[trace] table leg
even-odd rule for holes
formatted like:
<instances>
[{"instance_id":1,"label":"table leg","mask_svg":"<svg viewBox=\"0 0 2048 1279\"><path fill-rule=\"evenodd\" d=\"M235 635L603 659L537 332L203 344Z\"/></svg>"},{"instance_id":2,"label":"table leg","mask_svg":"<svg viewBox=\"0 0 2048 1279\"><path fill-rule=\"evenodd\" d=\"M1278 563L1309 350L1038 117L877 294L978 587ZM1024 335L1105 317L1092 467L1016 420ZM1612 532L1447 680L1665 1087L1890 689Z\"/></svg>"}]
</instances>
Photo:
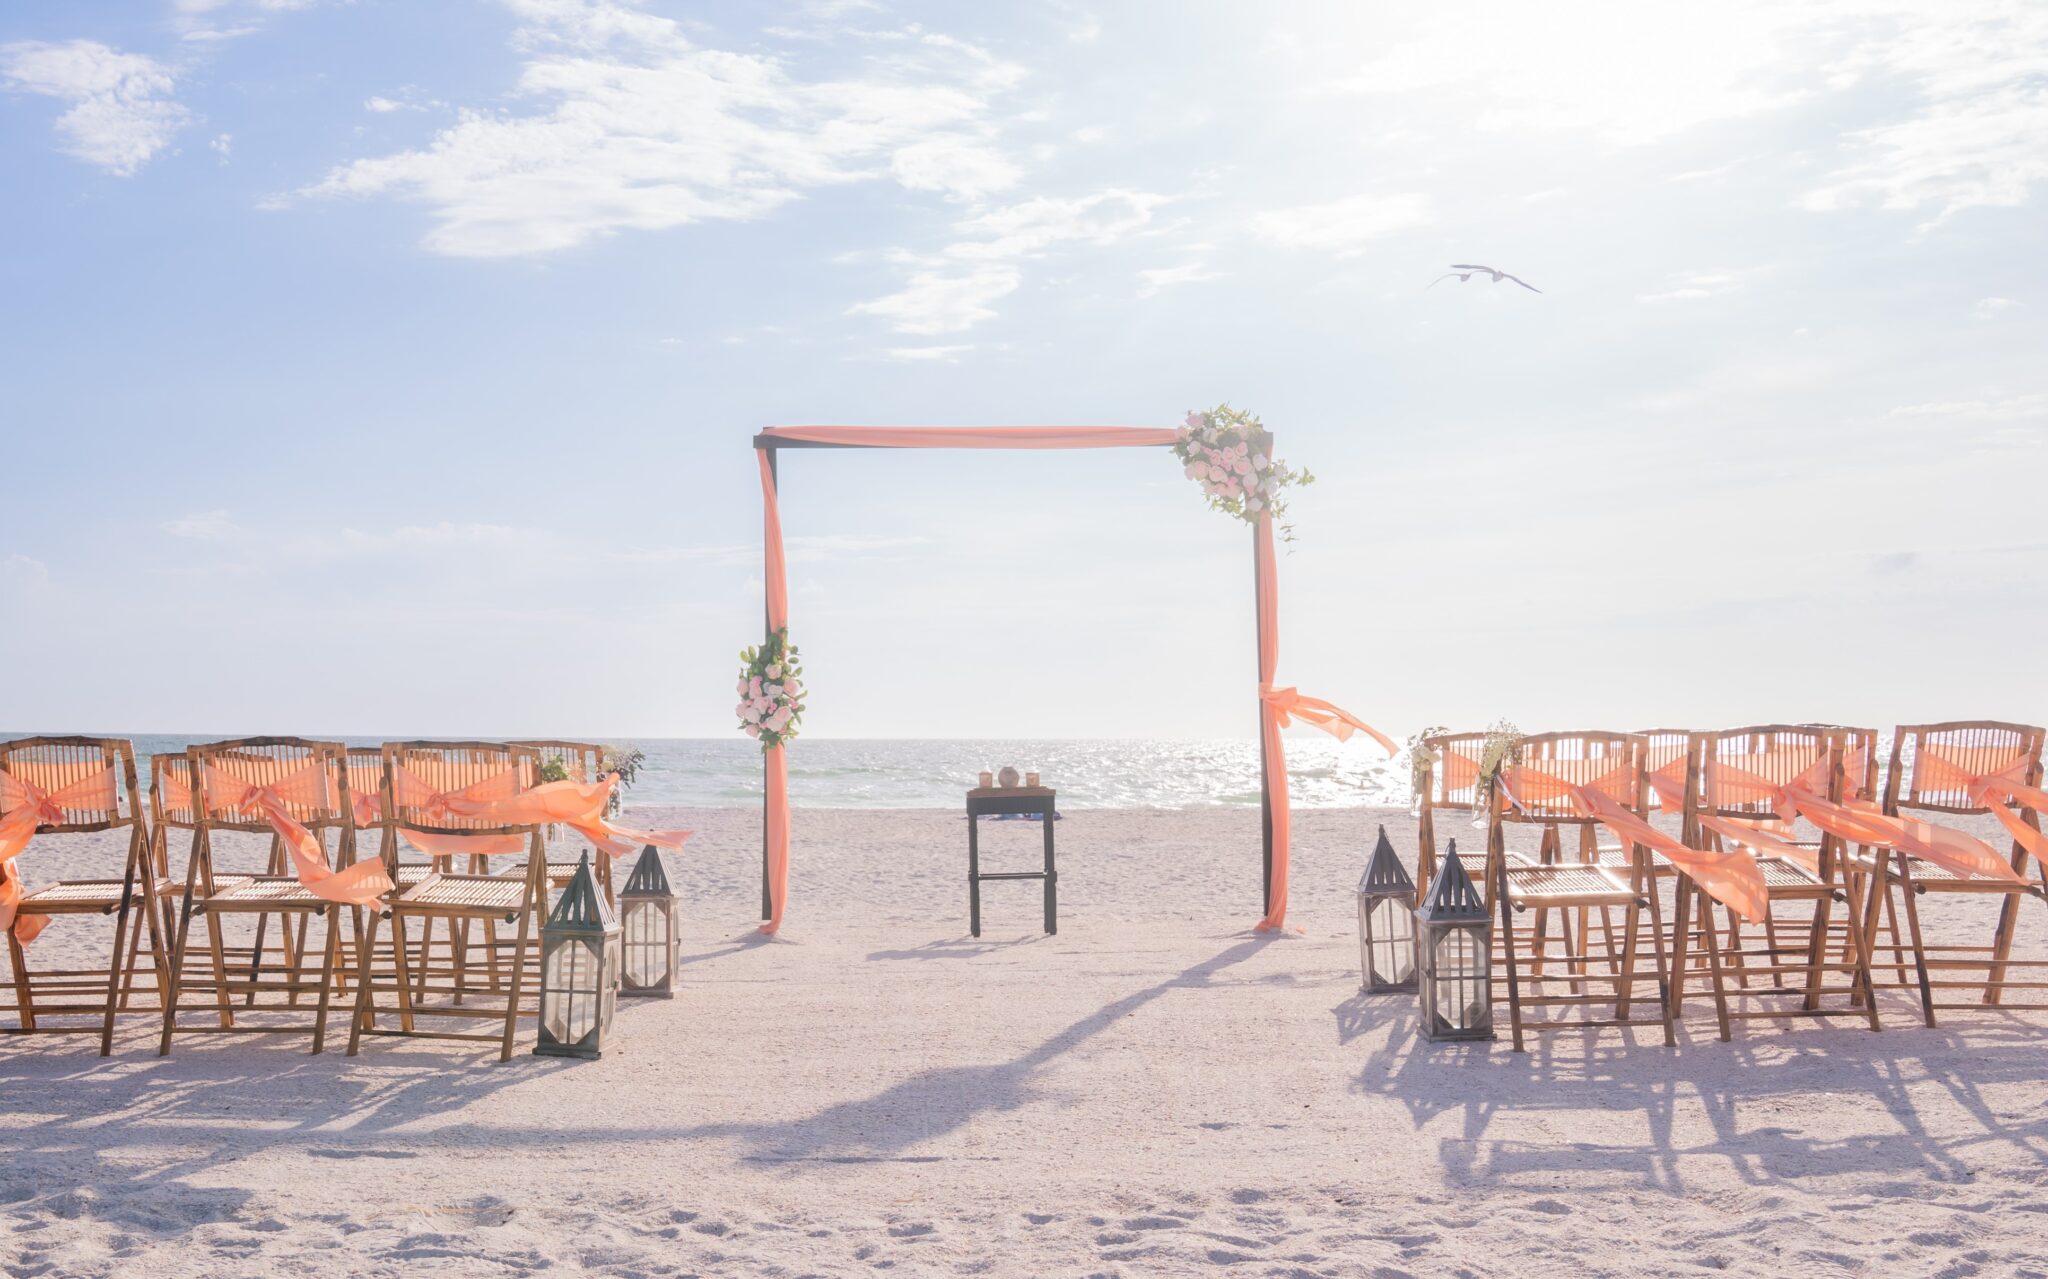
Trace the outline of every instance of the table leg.
<instances>
[{"instance_id":1,"label":"table leg","mask_svg":"<svg viewBox=\"0 0 2048 1279\"><path fill-rule=\"evenodd\" d=\"M970 932L973 937L978 938L981 931L978 856L978 817L970 813L968 819L970 922Z\"/></svg>"},{"instance_id":2,"label":"table leg","mask_svg":"<svg viewBox=\"0 0 2048 1279\"><path fill-rule=\"evenodd\" d=\"M1043 814L1044 870L1044 920L1046 933L1054 936L1057 932L1057 884L1055 863L1054 816L1052 805L1048 802Z\"/></svg>"}]
</instances>

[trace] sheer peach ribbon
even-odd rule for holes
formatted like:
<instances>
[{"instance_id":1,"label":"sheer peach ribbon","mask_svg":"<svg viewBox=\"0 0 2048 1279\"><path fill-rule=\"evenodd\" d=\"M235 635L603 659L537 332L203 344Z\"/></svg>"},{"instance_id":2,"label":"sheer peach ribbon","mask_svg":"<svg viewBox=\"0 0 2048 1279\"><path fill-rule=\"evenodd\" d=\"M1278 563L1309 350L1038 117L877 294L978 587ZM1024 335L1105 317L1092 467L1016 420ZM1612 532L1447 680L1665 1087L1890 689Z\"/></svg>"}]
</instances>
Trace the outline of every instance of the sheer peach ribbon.
<instances>
[{"instance_id":1,"label":"sheer peach ribbon","mask_svg":"<svg viewBox=\"0 0 2048 1279\"><path fill-rule=\"evenodd\" d=\"M61 825L69 820L69 811L112 812L119 799L112 767L101 772L48 791L11 773L0 773L0 838L0 934L11 930L18 941L25 945L33 941L51 921L48 916L18 914L25 895L16 859L43 825Z\"/></svg>"},{"instance_id":2,"label":"sheer peach ribbon","mask_svg":"<svg viewBox=\"0 0 2048 1279\"><path fill-rule=\"evenodd\" d=\"M1357 732L1363 731L1384 747L1391 756L1399 750L1390 738L1351 714L1324 700L1305 696L1292 687L1276 689L1263 683L1258 691L1262 701L1274 709L1280 728L1290 727L1296 721L1317 727L1342 741L1346 741Z\"/></svg>"},{"instance_id":3,"label":"sheer peach ribbon","mask_svg":"<svg viewBox=\"0 0 2048 1279\"><path fill-rule=\"evenodd\" d=\"M1702 891L1748 920L1761 919L1768 909L1768 897L1762 872L1752 857L1742 852L1716 852L1694 849L1672 836L1664 833L1620 803L1613 792L1627 795L1631 787L1631 770L1619 767L1582 785L1526 765L1502 767L1498 781L1503 793L1515 806L1528 812L1532 805L1567 800L1581 818L1598 821L1626 843L1643 845L1663 855L1670 863L1692 878Z\"/></svg>"},{"instance_id":4,"label":"sheer peach ribbon","mask_svg":"<svg viewBox=\"0 0 2048 1279\"><path fill-rule=\"evenodd\" d=\"M1451 791L1468 788L1476 788L1481 770L1481 760L1462 754L1445 747L1441 751L1445 783L1444 788L1446 795Z\"/></svg>"},{"instance_id":5,"label":"sheer peach ribbon","mask_svg":"<svg viewBox=\"0 0 2048 1279\"><path fill-rule=\"evenodd\" d=\"M506 826L564 824L584 835L595 847L614 857L627 856L647 844L679 850L691 832L642 830L613 824L605 814L618 778L616 772L590 784L564 780L521 789L517 773L509 769L453 791L440 791L407 766L399 765L393 771L394 797L399 804L433 817L453 817ZM470 853L518 851L520 836L453 836L469 845L457 851ZM512 847L483 849L479 842L488 839L511 839Z\"/></svg>"},{"instance_id":6,"label":"sheer peach ribbon","mask_svg":"<svg viewBox=\"0 0 2048 1279\"><path fill-rule=\"evenodd\" d=\"M1975 875L2021 883L2021 877L1989 845L1973 836L1914 817L1887 815L1873 802L1852 799L1832 803L1814 790L1826 760L1818 761L1790 782L1778 783L1751 771L1724 764L1716 765L1716 791L1736 797L1738 802L1767 801L1784 821L1801 815L1824 832L1851 843L1895 849L1938 865L1967 880Z\"/></svg>"},{"instance_id":7,"label":"sheer peach ribbon","mask_svg":"<svg viewBox=\"0 0 2048 1279\"><path fill-rule=\"evenodd\" d=\"M2008 757L1991 756L1988 748L1948 747L1923 743L1916 755L1916 774L1926 777L1924 789L1959 789L1988 810L2036 861L2048 866L2048 834L2026 822L2014 808L2027 810L2038 816L2048 816L2048 792L2024 783L2032 762L2024 753L2015 751Z\"/></svg>"},{"instance_id":8,"label":"sheer peach ribbon","mask_svg":"<svg viewBox=\"0 0 2048 1279\"><path fill-rule=\"evenodd\" d=\"M364 905L374 902L393 886L381 859L363 860L338 872L330 866L322 840L291 816L287 805L322 806L330 800L325 761L315 761L268 784L251 781L211 762L204 763L209 812L246 817L261 815L276 833L292 861L298 882L316 897L341 904Z\"/></svg>"},{"instance_id":9,"label":"sheer peach ribbon","mask_svg":"<svg viewBox=\"0 0 2048 1279\"><path fill-rule=\"evenodd\" d=\"M1715 759L1708 774L1708 807L1764 802L1778 815L1751 819L1725 817L1705 812L1695 814L1696 821L1705 829L1763 855L1784 857L1818 875L1820 868L1818 851L1802 848L1785 838L1791 833L1791 818L1783 814L1795 814L1790 794L1795 790L1816 802L1822 802L1814 788L1826 784L1821 780L1827 766L1826 754L1820 754L1791 782L1780 787L1761 774ZM1815 755L1814 749L1798 752L1803 756Z\"/></svg>"},{"instance_id":10,"label":"sheer peach ribbon","mask_svg":"<svg viewBox=\"0 0 2048 1279\"><path fill-rule=\"evenodd\" d=\"M1663 809L1674 812L1684 808L1687 765L1687 747L1685 742L1675 744L1653 745L1646 760L1648 782Z\"/></svg>"}]
</instances>

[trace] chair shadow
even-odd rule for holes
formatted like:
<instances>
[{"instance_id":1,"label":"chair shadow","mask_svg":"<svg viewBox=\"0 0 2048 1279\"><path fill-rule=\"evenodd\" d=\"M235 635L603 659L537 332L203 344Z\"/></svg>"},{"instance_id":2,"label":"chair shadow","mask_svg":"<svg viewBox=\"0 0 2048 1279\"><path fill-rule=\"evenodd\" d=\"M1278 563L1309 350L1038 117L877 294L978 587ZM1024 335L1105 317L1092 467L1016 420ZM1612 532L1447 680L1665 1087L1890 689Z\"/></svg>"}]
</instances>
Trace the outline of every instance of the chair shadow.
<instances>
[{"instance_id":1,"label":"chair shadow","mask_svg":"<svg viewBox=\"0 0 2048 1279\"><path fill-rule=\"evenodd\" d=\"M1919 1180L1967 1181L1975 1147L2004 1142L2034 1160L2048 1161L2048 1115L2016 1122L2003 1119L1981 1094L1985 1086L2036 1081L2041 1074L2038 1026L1983 1022L1962 1029L1889 1028L1875 1035L1834 1026L1788 1027L1725 1043L1681 1026L1679 1048L1664 1048L1660 1028L1556 1030L1530 1037L1528 1053L1511 1053L1504 1040L1493 1044L1432 1044L1419 1038L1412 1002L1381 1018L1354 996L1333 1008L1340 1044L1384 1025L1388 1034L1368 1057L1353 1085L1356 1092L1400 1100L1418 1129L1443 1114L1462 1113L1461 1132L1438 1143L1442 1171L1452 1182L1489 1184L1600 1172L1675 1194L1683 1192L1682 1162L1725 1159L1747 1183L1762 1186L1797 1180L1823 1165L1832 1173L1888 1173ZM1619 1109L1643 1114L1649 1134L1641 1142L1539 1141L1489 1135L1496 1117L1580 1113ZM1851 1106L1858 1097L1891 1117L1897 1132L1812 1132L1753 1122L1784 1101L1818 1093L1838 1094ZM1930 1084L1942 1089L1974 1119L1974 1131L1945 1139L1930 1132L1915 1108L1912 1089ZM1705 1114L1711 1131L1703 1141L1680 1142L1679 1119Z\"/></svg>"},{"instance_id":2,"label":"chair shadow","mask_svg":"<svg viewBox=\"0 0 2048 1279\"><path fill-rule=\"evenodd\" d=\"M1050 935L1040 933L1024 935L1007 940L985 940L966 936L930 941L914 948L876 950L865 957L870 961L893 960L938 960L961 959L1013 950L1042 943L1050 939Z\"/></svg>"}]
</instances>

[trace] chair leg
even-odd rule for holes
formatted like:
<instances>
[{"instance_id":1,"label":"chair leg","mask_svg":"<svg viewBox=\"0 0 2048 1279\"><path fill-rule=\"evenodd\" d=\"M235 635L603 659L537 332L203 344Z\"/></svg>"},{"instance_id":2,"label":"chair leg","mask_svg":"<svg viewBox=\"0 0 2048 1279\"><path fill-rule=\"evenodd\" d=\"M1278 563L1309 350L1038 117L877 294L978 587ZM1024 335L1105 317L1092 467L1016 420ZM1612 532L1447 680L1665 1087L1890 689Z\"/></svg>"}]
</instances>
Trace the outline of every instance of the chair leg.
<instances>
[{"instance_id":1,"label":"chair leg","mask_svg":"<svg viewBox=\"0 0 2048 1279\"><path fill-rule=\"evenodd\" d=\"M1669 998L1670 1014L1674 1023L1682 1017L1682 1002L1685 995L1691 960L1689 954L1691 899L1692 891L1689 878L1680 875L1674 888L1673 927Z\"/></svg>"},{"instance_id":2,"label":"chair leg","mask_svg":"<svg viewBox=\"0 0 2048 1279\"><path fill-rule=\"evenodd\" d=\"M37 1027L33 1003L32 984L28 975L25 950L10 928L7 934L9 951L13 974L13 982L17 996L17 1012L21 1028L25 1031L35 1031Z\"/></svg>"},{"instance_id":3,"label":"chair leg","mask_svg":"<svg viewBox=\"0 0 2048 1279\"><path fill-rule=\"evenodd\" d=\"M180 911L166 985L161 997L163 1007L159 1057L167 1056L170 1051L180 995L183 967L186 955L193 906L189 892Z\"/></svg>"},{"instance_id":4,"label":"chair leg","mask_svg":"<svg viewBox=\"0 0 2048 1279\"><path fill-rule=\"evenodd\" d=\"M1509 1001L1513 1052L1525 1052L1524 1044L1518 970L1512 917L1514 912L1508 898L1504 868L1497 873L1495 893L1501 916L1501 927Z\"/></svg>"},{"instance_id":5,"label":"chair leg","mask_svg":"<svg viewBox=\"0 0 2048 1279\"><path fill-rule=\"evenodd\" d=\"M359 946L357 987L346 1055L352 1057L358 1055L363 1031L369 1025L374 1012L372 971L377 927L381 912L374 908L369 910L362 942ZM398 966L399 980L403 980L403 961Z\"/></svg>"},{"instance_id":6,"label":"chair leg","mask_svg":"<svg viewBox=\"0 0 2048 1279\"><path fill-rule=\"evenodd\" d=\"M515 961L511 966L509 994L507 1000L500 1062L509 1061L513 1052L525 964L524 954L534 913L530 908L520 913L515 950Z\"/></svg>"},{"instance_id":7,"label":"chair leg","mask_svg":"<svg viewBox=\"0 0 2048 1279\"><path fill-rule=\"evenodd\" d=\"M1647 894L1649 906L1651 943L1658 980L1658 995L1665 1047L1675 1046L1675 1004L1673 998L1672 972L1667 962L1661 913L1660 898L1653 871Z\"/></svg>"},{"instance_id":8,"label":"chair leg","mask_svg":"<svg viewBox=\"0 0 2048 1279\"><path fill-rule=\"evenodd\" d=\"M403 912L394 905L389 914L393 935L393 944L397 973L396 987L398 998L401 1030L410 1034L414 1028L414 1002L412 992L412 980L406 950L406 938Z\"/></svg>"},{"instance_id":9,"label":"chair leg","mask_svg":"<svg viewBox=\"0 0 2048 1279\"><path fill-rule=\"evenodd\" d=\"M1992 964L1987 969L1985 993L1982 1002L1987 1006L1997 1006L2001 1001L2010 955L2014 942L2020 894L2008 891L2003 898L1993 944Z\"/></svg>"},{"instance_id":10,"label":"chair leg","mask_svg":"<svg viewBox=\"0 0 2048 1279\"><path fill-rule=\"evenodd\" d=\"M1937 1025L1930 976L1926 963L1924 944L1917 909L1917 896L1909 868L1901 857L1899 873L1894 877L1895 886L1901 894L1922 1002L1924 1024L1931 1029Z\"/></svg>"},{"instance_id":11,"label":"chair leg","mask_svg":"<svg viewBox=\"0 0 2048 1279\"><path fill-rule=\"evenodd\" d=\"M1732 1039L1726 986L1720 952L1720 941L1713 918L1714 900L1701 890L1697 895L1699 925L1715 1001L1719 1039L1725 1043Z\"/></svg>"},{"instance_id":12,"label":"chair leg","mask_svg":"<svg viewBox=\"0 0 2048 1279\"><path fill-rule=\"evenodd\" d=\"M123 963L123 951L131 949L128 927L128 920L131 895L125 892L119 912L111 954L99 1056L111 1057L114 1026L117 1006L124 1001L123 989L132 978L132 970ZM138 938L141 930L139 921L134 932Z\"/></svg>"},{"instance_id":13,"label":"chair leg","mask_svg":"<svg viewBox=\"0 0 2048 1279\"><path fill-rule=\"evenodd\" d=\"M317 1005L312 1054L319 1055L324 1049L330 1004L334 990L340 944L340 907L330 904L323 913L326 929L326 940ZM307 920L302 923L300 930L301 946L305 935L304 922L310 922L310 912L306 912Z\"/></svg>"}]
</instances>

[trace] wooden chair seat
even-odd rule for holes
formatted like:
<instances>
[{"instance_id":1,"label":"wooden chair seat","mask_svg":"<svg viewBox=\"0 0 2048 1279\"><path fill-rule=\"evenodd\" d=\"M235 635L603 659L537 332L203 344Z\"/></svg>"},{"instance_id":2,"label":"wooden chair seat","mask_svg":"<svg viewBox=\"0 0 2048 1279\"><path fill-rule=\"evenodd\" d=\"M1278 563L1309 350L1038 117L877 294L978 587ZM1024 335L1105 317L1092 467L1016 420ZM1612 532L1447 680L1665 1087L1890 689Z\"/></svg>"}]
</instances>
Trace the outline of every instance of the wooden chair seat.
<instances>
[{"instance_id":1,"label":"wooden chair seat","mask_svg":"<svg viewBox=\"0 0 2048 1279\"><path fill-rule=\"evenodd\" d=\"M1580 863L1563 863L1547 866L1506 867L1503 871L1509 903L1519 909L1532 905L1551 906L1565 905L1582 906L1626 905L1637 899L1626 882L1608 868Z\"/></svg>"},{"instance_id":2,"label":"wooden chair seat","mask_svg":"<svg viewBox=\"0 0 2048 1279\"><path fill-rule=\"evenodd\" d=\"M303 908L323 910L334 904L315 895L293 876L258 875L235 878L240 881L222 886L227 877L215 877L216 892L204 899L203 909L266 910Z\"/></svg>"},{"instance_id":3,"label":"wooden chair seat","mask_svg":"<svg viewBox=\"0 0 2048 1279\"><path fill-rule=\"evenodd\" d=\"M399 895L396 902L412 913L502 913L508 922L515 920L526 905L526 887L523 879L511 879L490 875L443 874L430 877Z\"/></svg>"},{"instance_id":4,"label":"wooden chair seat","mask_svg":"<svg viewBox=\"0 0 2048 1279\"><path fill-rule=\"evenodd\" d=\"M121 907L127 889L124 879L67 881L46 885L27 894L21 904L21 911L28 914L111 913ZM155 895L161 898L180 892L180 885L168 882L154 884Z\"/></svg>"},{"instance_id":5,"label":"wooden chair seat","mask_svg":"<svg viewBox=\"0 0 2048 1279\"><path fill-rule=\"evenodd\" d=\"M1766 889L1771 892L1809 890L1818 891L1828 887L1820 877L1802 865L1785 857L1763 856L1754 859L1763 873Z\"/></svg>"}]
</instances>

